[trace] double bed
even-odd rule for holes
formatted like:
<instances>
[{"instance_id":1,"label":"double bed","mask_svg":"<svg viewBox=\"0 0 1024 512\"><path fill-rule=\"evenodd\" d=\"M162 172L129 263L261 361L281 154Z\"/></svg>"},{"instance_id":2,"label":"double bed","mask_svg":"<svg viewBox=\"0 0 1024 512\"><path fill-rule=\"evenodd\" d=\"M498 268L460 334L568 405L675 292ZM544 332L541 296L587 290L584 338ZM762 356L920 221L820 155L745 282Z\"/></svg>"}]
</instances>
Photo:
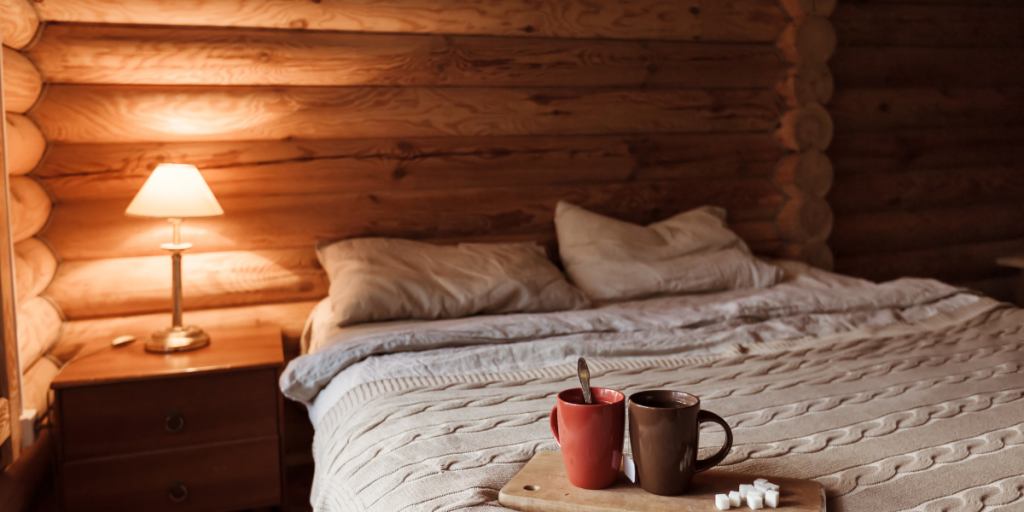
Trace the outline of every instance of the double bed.
<instances>
[{"instance_id":1,"label":"double bed","mask_svg":"<svg viewBox=\"0 0 1024 512\"><path fill-rule=\"evenodd\" d=\"M1024 381L1021 377L1024 311L933 280L907 278L878 285L788 261L776 261L784 273L781 282L768 288L664 296L611 303L570 311L467 316L463 318L366 323L337 327L328 298L314 309L303 337L305 354L290 363L280 381L286 397L306 403L316 431L313 449L316 466L311 502L316 512L497 509L499 489L537 452L558 450L548 428L548 414L558 392L575 385L574 362L581 355L589 361L595 384L629 393L652 388L682 389L700 396L704 407L727 419L736 439L722 469L817 480L825 486L829 511L896 511L1009 510L1024 503ZM715 427L701 431L701 449L716 450L725 436Z\"/></svg>"}]
</instances>

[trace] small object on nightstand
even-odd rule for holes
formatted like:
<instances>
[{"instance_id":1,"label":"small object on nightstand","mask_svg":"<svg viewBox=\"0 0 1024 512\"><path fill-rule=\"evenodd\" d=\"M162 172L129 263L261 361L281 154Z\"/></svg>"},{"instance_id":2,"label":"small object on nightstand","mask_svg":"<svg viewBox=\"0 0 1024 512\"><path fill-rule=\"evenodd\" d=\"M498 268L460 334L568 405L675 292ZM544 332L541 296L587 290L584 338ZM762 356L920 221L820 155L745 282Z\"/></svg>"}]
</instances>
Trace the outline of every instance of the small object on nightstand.
<instances>
[{"instance_id":1,"label":"small object on nightstand","mask_svg":"<svg viewBox=\"0 0 1024 512\"><path fill-rule=\"evenodd\" d=\"M282 399L276 383L284 364L280 328L271 326L209 330L218 341L204 350L176 354L172 357L154 357L127 336L93 339L86 347L106 347L66 367L50 385L54 392L53 432L58 472L58 495L64 512L167 510L173 506L185 510L231 511L274 506L282 504Z\"/></svg>"},{"instance_id":2,"label":"small object on nightstand","mask_svg":"<svg viewBox=\"0 0 1024 512\"><path fill-rule=\"evenodd\" d=\"M160 246L172 253L173 314L171 327L154 332L146 345L146 351L161 353L186 351L206 347L210 342L210 336L197 326L182 326L182 283L181 264L182 252L192 247L190 243L182 243L180 237L180 226L184 218L206 217L223 215L223 210L197 168L193 165L175 164L160 164L149 177L125 211L127 216L168 219L173 225L173 243Z\"/></svg>"}]
</instances>

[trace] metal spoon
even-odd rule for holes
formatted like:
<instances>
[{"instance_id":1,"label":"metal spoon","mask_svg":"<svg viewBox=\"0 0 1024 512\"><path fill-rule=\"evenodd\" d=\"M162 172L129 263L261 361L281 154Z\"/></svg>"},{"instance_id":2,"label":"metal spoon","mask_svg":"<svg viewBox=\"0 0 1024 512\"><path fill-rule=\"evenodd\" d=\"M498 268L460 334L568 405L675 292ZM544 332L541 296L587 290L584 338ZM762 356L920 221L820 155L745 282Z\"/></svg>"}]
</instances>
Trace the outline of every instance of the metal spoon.
<instances>
[{"instance_id":1,"label":"metal spoon","mask_svg":"<svg viewBox=\"0 0 1024 512\"><path fill-rule=\"evenodd\" d=\"M593 404L592 395L590 385L590 371L584 358L580 357L578 360L578 375L583 392L585 404Z\"/></svg>"}]
</instances>

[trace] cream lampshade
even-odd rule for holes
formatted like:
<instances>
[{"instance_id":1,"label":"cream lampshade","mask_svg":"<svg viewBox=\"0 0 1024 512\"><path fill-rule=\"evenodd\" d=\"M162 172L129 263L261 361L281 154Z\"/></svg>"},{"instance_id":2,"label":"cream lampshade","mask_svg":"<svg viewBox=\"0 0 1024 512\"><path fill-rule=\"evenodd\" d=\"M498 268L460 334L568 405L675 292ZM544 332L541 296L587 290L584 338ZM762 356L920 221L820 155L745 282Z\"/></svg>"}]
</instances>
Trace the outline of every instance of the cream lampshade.
<instances>
[{"instance_id":1,"label":"cream lampshade","mask_svg":"<svg viewBox=\"0 0 1024 512\"><path fill-rule=\"evenodd\" d=\"M192 245L180 242L180 226L183 218L205 217L222 215L223 211L204 179L195 166L182 164L160 164L153 172L125 211L127 216L168 219L173 224L173 243L160 245L172 253L173 285L173 309L172 326L154 333L146 345L146 351L161 353L176 352L197 349L208 345L210 341L209 335L196 326L182 326L182 289L181 262L182 252Z\"/></svg>"}]
</instances>

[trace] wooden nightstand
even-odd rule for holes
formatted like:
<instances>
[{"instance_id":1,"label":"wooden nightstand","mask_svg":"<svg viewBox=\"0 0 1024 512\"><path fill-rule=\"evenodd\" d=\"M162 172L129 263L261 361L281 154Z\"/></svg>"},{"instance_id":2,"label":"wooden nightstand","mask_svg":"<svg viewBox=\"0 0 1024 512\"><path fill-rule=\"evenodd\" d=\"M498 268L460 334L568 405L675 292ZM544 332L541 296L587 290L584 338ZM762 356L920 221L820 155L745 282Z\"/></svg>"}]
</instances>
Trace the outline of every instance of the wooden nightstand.
<instances>
[{"instance_id":1,"label":"wooden nightstand","mask_svg":"<svg viewBox=\"0 0 1024 512\"><path fill-rule=\"evenodd\" d=\"M272 326L209 330L212 345L195 351L167 355L146 353L143 349L146 333L135 333L140 339L128 347L111 349L70 364L51 384L56 396L53 413L58 470L58 491L63 510L68 512L91 511L228 511L277 505L282 502L282 399L276 382L284 362L280 330Z\"/></svg>"}]
</instances>

